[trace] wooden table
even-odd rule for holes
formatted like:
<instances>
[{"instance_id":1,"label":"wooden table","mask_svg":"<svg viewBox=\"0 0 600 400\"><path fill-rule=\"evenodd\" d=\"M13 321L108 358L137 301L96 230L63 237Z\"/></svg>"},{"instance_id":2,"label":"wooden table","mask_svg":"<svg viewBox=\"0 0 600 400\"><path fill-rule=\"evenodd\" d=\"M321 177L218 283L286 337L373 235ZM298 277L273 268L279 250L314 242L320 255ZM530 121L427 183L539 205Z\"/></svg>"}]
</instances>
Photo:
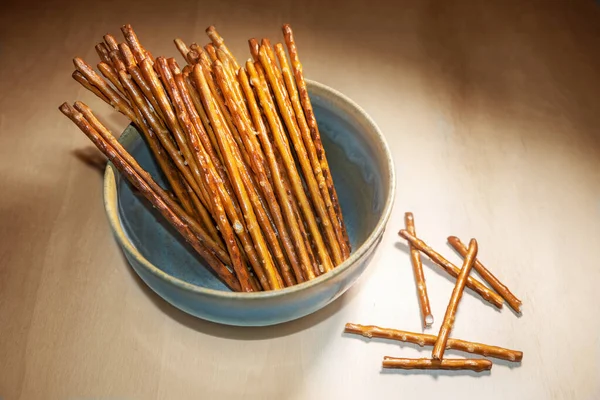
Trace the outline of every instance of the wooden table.
<instances>
[{"instance_id":1,"label":"wooden table","mask_svg":"<svg viewBox=\"0 0 600 400\"><path fill-rule=\"evenodd\" d=\"M0 397L4 399L276 399L433 398L600 399L599 259L592 254L600 243L600 6L591 0L489 1L397 1L396 6L354 1L313 0L236 4L230 0L204 4L194 1L108 1L71 5L62 0L4 3L0 19L0 315ZM247 58L246 39L253 36L281 40L279 25L289 21L295 29L307 76L342 91L364 107L384 131L395 156L398 184L394 211L379 252L365 276L346 295L316 314L276 327L246 329L222 326L198 320L171 307L147 288L129 268L109 229L102 203L102 171L82 161L96 154L84 137L56 108L62 102L80 99L93 106L116 133L128 123L71 80L73 55L97 62L93 46L105 32L119 33L120 24L132 23L144 44L156 55L177 55L172 38L205 43L204 28L215 23L236 55ZM515 366L500 362L488 374L393 372L381 371L382 356L428 357L430 352L409 345L363 340L341 334L346 321L419 331L420 320L413 276L406 247L396 234L408 209L415 213L417 233L458 264L461 260L445 245L447 235L479 239L481 260L525 302L520 318L506 308L499 313L468 291L460 306L453 336L523 350L524 362ZM424 264L437 331L454 283L428 263Z\"/></svg>"}]
</instances>

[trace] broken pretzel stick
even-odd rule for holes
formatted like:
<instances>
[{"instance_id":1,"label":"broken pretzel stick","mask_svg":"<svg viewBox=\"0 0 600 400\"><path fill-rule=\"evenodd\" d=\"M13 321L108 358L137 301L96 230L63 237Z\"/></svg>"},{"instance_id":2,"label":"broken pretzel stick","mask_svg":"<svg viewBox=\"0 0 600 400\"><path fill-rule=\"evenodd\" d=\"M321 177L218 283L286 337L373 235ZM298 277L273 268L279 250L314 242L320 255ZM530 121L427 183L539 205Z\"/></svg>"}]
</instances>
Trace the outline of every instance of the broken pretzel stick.
<instances>
[{"instance_id":1,"label":"broken pretzel stick","mask_svg":"<svg viewBox=\"0 0 600 400\"><path fill-rule=\"evenodd\" d=\"M476 372L480 372L492 369L492 362L485 359L453 359L435 360L423 358L418 359L406 358L398 358L385 356L382 364L383 368L401 369L410 370L418 369L421 370L471 370Z\"/></svg>"},{"instance_id":2,"label":"broken pretzel stick","mask_svg":"<svg viewBox=\"0 0 600 400\"><path fill-rule=\"evenodd\" d=\"M439 360L443 359L447 341L453 326L458 306L462 296L464 288L466 284L466 280L470 273L477 255L478 249L478 245L476 239L471 239L467 253L464 259L464 262L452 293L437 339L432 352L432 358L435 360Z\"/></svg>"},{"instance_id":3,"label":"broken pretzel stick","mask_svg":"<svg viewBox=\"0 0 600 400\"><path fill-rule=\"evenodd\" d=\"M441 267L450 275L457 278L461 270L430 247L424 242L405 230L400 230L399 235L410 242L415 247L428 256L433 262ZM483 284L472 277L468 277L467 280L466 286L480 295L484 299L498 308L502 308L503 302L502 297L488 288Z\"/></svg>"},{"instance_id":4,"label":"broken pretzel stick","mask_svg":"<svg viewBox=\"0 0 600 400\"><path fill-rule=\"evenodd\" d=\"M419 250L409 243L409 247L411 260L416 283L422 319L423 328L429 327L433 324L434 320L430 307L426 284L423 272L421 259ZM406 229L411 235L416 235L414 223L414 218L412 212L405 212L405 223Z\"/></svg>"},{"instance_id":5,"label":"broken pretzel stick","mask_svg":"<svg viewBox=\"0 0 600 400\"><path fill-rule=\"evenodd\" d=\"M374 337L416 344L420 346L433 346L437 340L437 336L429 334L418 333L388 328L383 328L371 325L367 326L358 324L346 323L344 332L370 338ZM474 354L515 362L520 362L524 354L520 351L508 349L500 347L457 339L449 338L446 344L446 349L451 349Z\"/></svg>"},{"instance_id":6,"label":"broken pretzel stick","mask_svg":"<svg viewBox=\"0 0 600 400\"><path fill-rule=\"evenodd\" d=\"M483 279L502 297L515 312L521 313L522 302L504 285L478 260L475 260L474 268ZM452 236L448 237L448 241L455 250L464 257L467 253L467 247L462 243L458 237Z\"/></svg>"}]
</instances>

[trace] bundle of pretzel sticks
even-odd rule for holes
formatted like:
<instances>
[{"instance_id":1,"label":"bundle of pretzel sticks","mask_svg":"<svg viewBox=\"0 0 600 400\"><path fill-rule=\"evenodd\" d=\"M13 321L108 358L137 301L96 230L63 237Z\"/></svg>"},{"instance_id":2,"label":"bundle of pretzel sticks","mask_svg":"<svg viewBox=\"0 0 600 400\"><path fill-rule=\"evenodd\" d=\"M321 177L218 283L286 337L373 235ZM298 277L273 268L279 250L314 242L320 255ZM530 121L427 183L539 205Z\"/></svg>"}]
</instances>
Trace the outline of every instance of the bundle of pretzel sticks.
<instances>
[{"instance_id":1,"label":"bundle of pretzel sticks","mask_svg":"<svg viewBox=\"0 0 600 400\"><path fill-rule=\"evenodd\" d=\"M124 43L108 33L95 47L101 62L97 66L99 74L81 58L74 58L75 70L72 77L91 92L131 120L143 137L169 185L168 190L160 186L136 161L84 103L62 104L58 109L74 122L132 185L136 188L203 258L210 269L232 290L247 292L279 289L310 280L331 270L350 256L351 247L311 102L291 27L285 24L282 28L288 53L280 42L273 47L268 39L249 39L251 58L241 67L213 25L206 30L210 42L203 47L193 42L189 47L180 39L174 39L175 45L187 63L182 69L174 58L155 57L141 44L131 25L121 27Z\"/></svg>"},{"instance_id":2,"label":"bundle of pretzel sticks","mask_svg":"<svg viewBox=\"0 0 600 400\"><path fill-rule=\"evenodd\" d=\"M450 338L457 311L465 286L470 288L484 299L499 309L505 300L515 312L521 313L521 301L477 259L478 243L472 238L467 248L456 236L448 236L448 242L464 259L461 270L417 237L412 213L408 212L405 215L405 229L399 231L399 235L408 241L411 260L417 285L423 328L430 327L434 321L430 308L420 255L425 254L435 263L456 279L456 283L449 301L438 336L350 323L345 325L345 332L370 338L376 337L417 344L421 346L433 346L431 358L400 358L385 356L382 364L384 368L417 369L471 370L478 372L491 369L493 363L486 359L448 359L443 357L447 348L519 363L523 356L523 352L489 345ZM492 290L470 275L472 268L488 283Z\"/></svg>"}]
</instances>

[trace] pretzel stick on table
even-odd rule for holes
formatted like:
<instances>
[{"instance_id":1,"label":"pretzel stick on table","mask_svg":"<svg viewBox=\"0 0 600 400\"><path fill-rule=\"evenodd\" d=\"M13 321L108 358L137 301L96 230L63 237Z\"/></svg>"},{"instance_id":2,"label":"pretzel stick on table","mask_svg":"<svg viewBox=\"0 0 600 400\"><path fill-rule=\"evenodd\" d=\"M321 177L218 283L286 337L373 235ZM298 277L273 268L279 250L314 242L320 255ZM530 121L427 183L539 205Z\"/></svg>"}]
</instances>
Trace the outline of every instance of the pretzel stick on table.
<instances>
[{"instance_id":1,"label":"pretzel stick on table","mask_svg":"<svg viewBox=\"0 0 600 400\"><path fill-rule=\"evenodd\" d=\"M99 89L110 101L110 104L119 112L128 117L131 121L135 121L135 115L132 109L126 100L116 91L111 87L84 61L77 56L73 61L76 69L93 85Z\"/></svg>"},{"instance_id":2,"label":"pretzel stick on table","mask_svg":"<svg viewBox=\"0 0 600 400\"><path fill-rule=\"evenodd\" d=\"M81 84L83 87L87 89L93 93L98 97L105 102L110 105L110 100L96 87L89 82L82 73L76 70L72 74L73 79Z\"/></svg>"},{"instance_id":3,"label":"pretzel stick on table","mask_svg":"<svg viewBox=\"0 0 600 400\"><path fill-rule=\"evenodd\" d=\"M240 67L235 58L225 44L223 38L219 35L214 26L209 26L206 30L207 34L217 49L221 49L230 57L233 64L235 71L239 70Z\"/></svg>"},{"instance_id":4,"label":"pretzel stick on table","mask_svg":"<svg viewBox=\"0 0 600 400\"><path fill-rule=\"evenodd\" d=\"M107 157L132 185L150 201L156 208L173 226L184 238L207 262L211 268L221 279L226 284L233 290L240 291L240 286L238 280L199 240L189 229L179 216L172 211L163 199L170 197L165 193L159 194L152 189L136 172L133 166L127 163L116 151L113 147L109 145L81 114L65 102L60 108L61 112L71 119L90 139Z\"/></svg>"},{"instance_id":5,"label":"pretzel stick on table","mask_svg":"<svg viewBox=\"0 0 600 400\"><path fill-rule=\"evenodd\" d=\"M309 129L300 100L298 91L282 44L276 44L275 48L275 52L281 68L281 72L288 92L302 138L306 147L309 157L325 206L333 227L344 260L348 258L350 254L350 249L344 225L339 223L337 211L332 202L333 196L329 192L333 183L329 184L326 180L321 161L318 157L315 144L311 136Z\"/></svg>"},{"instance_id":6,"label":"pretzel stick on table","mask_svg":"<svg viewBox=\"0 0 600 400\"><path fill-rule=\"evenodd\" d=\"M475 260L474 268L479 274L508 304L516 313L521 313L522 302L503 284L478 260ZM462 243L458 237L452 236L448 237L449 244L462 256L465 257L468 250L466 246Z\"/></svg>"},{"instance_id":7,"label":"pretzel stick on table","mask_svg":"<svg viewBox=\"0 0 600 400\"><path fill-rule=\"evenodd\" d=\"M232 148L234 144L229 132L225 129L222 117L214 102L203 72L200 65L196 64L193 71L193 76L196 81L197 86L202 95L202 100L212 125L217 137L225 165L229 174L232 185L235 191L247 222L248 228L254 240L255 245L262 258L264 265L264 269L269 278L269 284L271 289L278 289L283 287L283 283L280 276L273 263L273 261L265 243L256 218L249 195L244 182L244 172L242 168L238 168L242 162L235 163L236 158L235 149ZM252 189L250 195L252 196Z\"/></svg>"},{"instance_id":8,"label":"pretzel stick on table","mask_svg":"<svg viewBox=\"0 0 600 400\"><path fill-rule=\"evenodd\" d=\"M261 191L265 194L266 202L276 220L277 228L273 228L262 207L258 200L257 192L258 188L252 184L252 180L245 180L245 184L258 219L266 240L276 261L286 286L291 286L295 284L295 280L292 275L290 267L283 253L278 237L283 241L285 237L288 241L286 249L290 251L295 263L297 262L293 248L288 238L277 201L266 173L261 158L257 156L262 154L256 140L254 133L250 133L251 125L249 117L240 111L240 100L235 98L229 76L226 74L224 66L218 61L214 67L218 83L224 96L235 123L244 141L252 162L254 163L256 174Z\"/></svg>"},{"instance_id":9,"label":"pretzel stick on table","mask_svg":"<svg viewBox=\"0 0 600 400\"><path fill-rule=\"evenodd\" d=\"M419 250L409 243L409 248L412 265L416 283L422 319L423 328L429 327L433 324L434 320L430 307L426 284L423 272ZM412 235L416 235L414 223L414 218L412 212L405 212L405 226L407 231Z\"/></svg>"},{"instance_id":10,"label":"pretzel stick on table","mask_svg":"<svg viewBox=\"0 0 600 400\"><path fill-rule=\"evenodd\" d=\"M457 278L461 270L430 247L424 242L405 230L400 230L399 235L410 242L415 247L426 255L436 264L445 270L450 275ZM468 277L467 280L466 286L480 295L480 296L491 304L498 308L502 308L503 302L503 298L485 286L485 285L472 277Z\"/></svg>"},{"instance_id":11,"label":"pretzel stick on table","mask_svg":"<svg viewBox=\"0 0 600 400\"><path fill-rule=\"evenodd\" d=\"M362 335L363 337L372 338L374 337L416 344L420 346L433 346L437 340L437 336L429 334L416 333L394 329L377 327L372 325L368 326L358 324L346 323L344 332L352 334ZM510 349L457 339L449 338L446 344L446 349L451 349L479 355L501 359L513 362L520 362L524 354L520 351Z\"/></svg>"},{"instance_id":12,"label":"pretzel stick on table","mask_svg":"<svg viewBox=\"0 0 600 400\"><path fill-rule=\"evenodd\" d=\"M269 90L264 72L259 64L248 61L246 66L261 106L268 123L272 137L274 153L279 155L283 161L278 163L283 179L279 181L284 185L288 178L290 186L284 189L290 195L286 198L294 205L294 199L301 199L304 201L297 207L302 209L302 214L312 219L312 232L320 233L316 227L316 222L302 186L301 180L290 152L288 143ZM296 242L303 266L305 277L308 281L321 273L320 268L313 262L306 264L306 259L311 252L309 240L305 240ZM303 222L300 214L293 209L286 211L288 216L288 223L294 220L298 221L298 231L293 224L291 228L298 241L297 232L303 232ZM322 263L332 263L326 250L320 252L319 257ZM264 145L272 139L265 137L261 139ZM324 245L319 248L324 250Z\"/></svg>"},{"instance_id":13,"label":"pretzel stick on table","mask_svg":"<svg viewBox=\"0 0 600 400\"><path fill-rule=\"evenodd\" d=\"M411 370L417 369L422 370L471 370L476 372L480 372L492 369L492 362L485 359L453 359L435 360L423 358L418 359L406 358L398 358L385 356L382 365L383 368L387 368Z\"/></svg>"},{"instance_id":14,"label":"pretzel stick on table","mask_svg":"<svg viewBox=\"0 0 600 400\"><path fill-rule=\"evenodd\" d=\"M270 82L286 126L294 148L305 180L307 184L314 208L320 221L331 252L332 261L337 265L343 263L343 256L335 233L318 186L317 182L298 128L290 101L278 70L272 61L272 51L267 41L263 40L264 44L260 46L259 57L267 77ZM304 217L308 222L314 240L319 250L319 254L328 252L313 215L310 213ZM332 270L332 265L322 260L325 271ZM296 194L301 203L307 198L302 189L303 198ZM309 208L308 204L302 206L303 210ZM287 160L286 164L291 162Z\"/></svg>"},{"instance_id":15,"label":"pretzel stick on table","mask_svg":"<svg viewBox=\"0 0 600 400\"><path fill-rule=\"evenodd\" d=\"M337 223L342 227L348 247L351 248L349 239L343 218L343 214L339 202L322 142L318 126L312 106L303 72L303 68L299 58L292 30L289 24L285 24L282 28L293 70L301 101L318 157L321 163L321 167L331 196L331 200L336 211L338 219Z\"/></svg>"},{"instance_id":16,"label":"pretzel stick on table","mask_svg":"<svg viewBox=\"0 0 600 400\"><path fill-rule=\"evenodd\" d=\"M464 262L452 293L437 339L432 352L432 358L435 360L439 360L443 359L447 341L452 330L456 314L466 282L478 253L478 245L476 239L471 239L469 245L468 252L464 259Z\"/></svg>"}]
</instances>

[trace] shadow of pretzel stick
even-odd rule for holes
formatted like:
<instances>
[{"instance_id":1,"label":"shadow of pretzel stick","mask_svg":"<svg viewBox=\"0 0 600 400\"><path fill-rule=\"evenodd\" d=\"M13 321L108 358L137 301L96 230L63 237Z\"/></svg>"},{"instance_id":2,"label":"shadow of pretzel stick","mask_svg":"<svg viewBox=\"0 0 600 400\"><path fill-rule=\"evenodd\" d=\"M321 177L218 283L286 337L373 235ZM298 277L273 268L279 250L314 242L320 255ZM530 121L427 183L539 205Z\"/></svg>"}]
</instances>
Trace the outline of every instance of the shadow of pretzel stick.
<instances>
[{"instance_id":1,"label":"shadow of pretzel stick","mask_svg":"<svg viewBox=\"0 0 600 400\"><path fill-rule=\"evenodd\" d=\"M75 157L88 166L96 170L103 175L107 162L107 158L98 150L92 146L88 146L88 147L76 149L71 152Z\"/></svg>"}]
</instances>

